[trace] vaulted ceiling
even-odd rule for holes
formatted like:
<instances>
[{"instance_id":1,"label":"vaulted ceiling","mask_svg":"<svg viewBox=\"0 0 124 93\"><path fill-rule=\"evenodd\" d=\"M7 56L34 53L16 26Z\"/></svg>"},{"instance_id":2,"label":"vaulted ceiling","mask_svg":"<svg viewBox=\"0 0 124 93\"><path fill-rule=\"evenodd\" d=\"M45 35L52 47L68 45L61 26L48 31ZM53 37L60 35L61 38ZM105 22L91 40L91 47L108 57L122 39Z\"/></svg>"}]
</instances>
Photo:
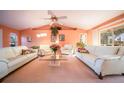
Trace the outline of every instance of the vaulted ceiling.
<instances>
[{"instance_id":1,"label":"vaulted ceiling","mask_svg":"<svg viewBox=\"0 0 124 93\"><path fill-rule=\"evenodd\" d=\"M57 16L67 16L67 19L58 20L59 23L64 25L66 26L79 28L84 29L90 29L104 22L121 14L124 13L124 11L120 10L53 10L53 13ZM6 25L17 29L20 30L24 29L29 28L39 27L40 26L49 24L51 22L48 20L44 20L44 18L50 17L47 12L47 10L0 10L0 24Z\"/></svg>"}]
</instances>

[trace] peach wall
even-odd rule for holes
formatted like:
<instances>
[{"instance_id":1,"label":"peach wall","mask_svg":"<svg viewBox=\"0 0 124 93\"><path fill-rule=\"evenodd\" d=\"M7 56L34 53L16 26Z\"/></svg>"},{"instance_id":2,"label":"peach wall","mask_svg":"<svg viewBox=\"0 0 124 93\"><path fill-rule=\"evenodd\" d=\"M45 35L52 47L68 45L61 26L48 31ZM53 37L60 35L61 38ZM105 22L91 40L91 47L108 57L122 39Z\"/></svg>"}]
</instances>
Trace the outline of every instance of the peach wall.
<instances>
[{"instance_id":1,"label":"peach wall","mask_svg":"<svg viewBox=\"0 0 124 93\"><path fill-rule=\"evenodd\" d=\"M93 43L93 38L92 40L93 36L92 38L93 34L92 36L92 29L91 31L87 31L87 43L88 45L92 45Z\"/></svg>"},{"instance_id":2,"label":"peach wall","mask_svg":"<svg viewBox=\"0 0 124 93\"><path fill-rule=\"evenodd\" d=\"M2 28L3 34L3 47L9 47L10 46L9 41L10 43L10 36L9 38L10 33L16 33L18 37L18 45L22 44L21 43L21 36L19 31L17 30L6 26L0 25L1 30Z\"/></svg>"},{"instance_id":3,"label":"peach wall","mask_svg":"<svg viewBox=\"0 0 124 93\"><path fill-rule=\"evenodd\" d=\"M49 30L23 30L25 31L21 31L21 36L22 34L21 40L22 42L21 43L22 45L26 45L26 46L30 47L34 45L38 45L47 44L49 45L52 44L51 39L51 31ZM76 43L76 42L80 41L80 35L81 33L85 33L85 31L83 30L61 30L60 29L59 34L65 34L65 41L62 41L58 43L62 46L65 44L71 44L75 45ZM47 36L46 37L42 37L38 38L36 35L40 33L47 33ZM27 42L27 41L26 37L30 36L31 36L32 40L32 42Z\"/></svg>"},{"instance_id":4,"label":"peach wall","mask_svg":"<svg viewBox=\"0 0 124 93\"><path fill-rule=\"evenodd\" d=\"M82 33L86 33L86 31L82 30L62 30L62 32L61 30L59 34L65 34L65 41L60 41L60 45L64 46L62 45L66 44L73 44L75 46L77 42L81 41L80 40L80 36Z\"/></svg>"}]
</instances>

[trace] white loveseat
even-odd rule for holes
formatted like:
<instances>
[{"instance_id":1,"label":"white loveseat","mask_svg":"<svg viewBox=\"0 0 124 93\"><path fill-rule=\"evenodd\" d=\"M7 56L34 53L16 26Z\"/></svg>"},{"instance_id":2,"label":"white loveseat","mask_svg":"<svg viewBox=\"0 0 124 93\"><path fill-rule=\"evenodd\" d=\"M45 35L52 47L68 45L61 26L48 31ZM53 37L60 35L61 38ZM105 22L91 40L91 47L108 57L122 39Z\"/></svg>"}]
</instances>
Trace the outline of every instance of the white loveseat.
<instances>
[{"instance_id":1,"label":"white loveseat","mask_svg":"<svg viewBox=\"0 0 124 93\"><path fill-rule=\"evenodd\" d=\"M37 53L35 53L37 52L24 55L21 55L22 51L22 49L29 49L25 46L19 46L17 47L13 47L1 48L0 51L0 80L2 78L11 72L23 65L37 57Z\"/></svg>"},{"instance_id":2,"label":"white loveseat","mask_svg":"<svg viewBox=\"0 0 124 93\"><path fill-rule=\"evenodd\" d=\"M120 74L124 75L124 47L108 46L86 46L88 47L84 47L90 52L88 53L82 53L76 52L76 57L83 61L86 65L87 65L98 75L100 79L103 79L103 76L107 75Z\"/></svg>"}]
</instances>

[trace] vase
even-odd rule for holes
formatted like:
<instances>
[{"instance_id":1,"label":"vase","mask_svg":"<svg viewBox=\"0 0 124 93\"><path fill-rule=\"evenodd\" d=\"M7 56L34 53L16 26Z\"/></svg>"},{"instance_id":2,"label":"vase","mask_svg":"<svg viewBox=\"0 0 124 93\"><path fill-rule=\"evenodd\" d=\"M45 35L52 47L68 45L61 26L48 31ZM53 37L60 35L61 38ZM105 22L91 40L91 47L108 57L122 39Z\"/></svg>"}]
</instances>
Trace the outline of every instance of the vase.
<instances>
[{"instance_id":1,"label":"vase","mask_svg":"<svg viewBox=\"0 0 124 93\"><path fill-rule=\"evenodd\" d=\"M55 65L56 57L56 51L52 51L54 52L53 55L54 63Z\"/></svg>"},{"instance_id":2,"label":"vase","mask_svg":"<svg viewBox=\"0 0 124 93\"><path fill-rule=\"evenodd\" d=\"M54 57L56 57L56 51L54 51Z\"/></svg>"}]
</instances>

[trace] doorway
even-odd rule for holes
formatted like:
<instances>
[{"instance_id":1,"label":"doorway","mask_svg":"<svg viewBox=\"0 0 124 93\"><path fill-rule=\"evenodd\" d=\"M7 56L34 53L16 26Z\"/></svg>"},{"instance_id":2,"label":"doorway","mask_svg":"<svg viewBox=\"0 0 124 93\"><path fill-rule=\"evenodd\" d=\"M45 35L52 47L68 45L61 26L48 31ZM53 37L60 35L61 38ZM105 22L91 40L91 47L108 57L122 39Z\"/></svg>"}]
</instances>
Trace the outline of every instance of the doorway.
<instances>
[{"instance_id":1,"label":"doorway","mask_svg":"<svg viewBox=\"0 0 124 93\"><path fill-rule=\"evenodd\" d=\"M81 34L80 35L80 42L82 42L87 45L87 34L85 33Z\"/></svg>"}]
</instances>

